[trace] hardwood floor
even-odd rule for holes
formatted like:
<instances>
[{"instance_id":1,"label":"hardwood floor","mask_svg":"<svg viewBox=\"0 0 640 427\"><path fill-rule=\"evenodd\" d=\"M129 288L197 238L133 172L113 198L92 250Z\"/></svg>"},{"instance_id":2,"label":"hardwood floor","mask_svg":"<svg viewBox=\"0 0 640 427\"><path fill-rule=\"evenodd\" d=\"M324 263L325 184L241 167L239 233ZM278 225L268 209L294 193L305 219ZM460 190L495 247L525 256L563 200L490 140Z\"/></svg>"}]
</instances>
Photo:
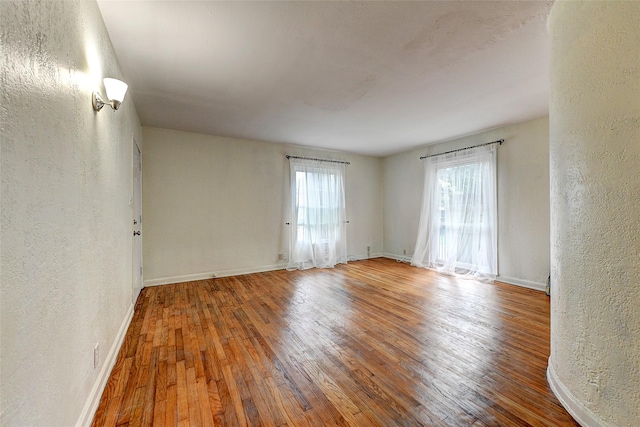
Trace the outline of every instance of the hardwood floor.
<instances>
[{"instance_id":1,"label":"hardwood floor","mask_svg":"<svg viewBox=\"0 0 640 427\"><path fill-rule=\"evenodd\" d=\"M498 283L488 284L451 278L386 259L375 259L355 262L332 269L287 272L279 271L146 288L140 294L132 322L94 418L93 426L137 425L179 426L317 426L334 425L371 426L577 426L551 393L545 377L549 347L549 299L541 292Z\"/></svg>"}]
</instances>

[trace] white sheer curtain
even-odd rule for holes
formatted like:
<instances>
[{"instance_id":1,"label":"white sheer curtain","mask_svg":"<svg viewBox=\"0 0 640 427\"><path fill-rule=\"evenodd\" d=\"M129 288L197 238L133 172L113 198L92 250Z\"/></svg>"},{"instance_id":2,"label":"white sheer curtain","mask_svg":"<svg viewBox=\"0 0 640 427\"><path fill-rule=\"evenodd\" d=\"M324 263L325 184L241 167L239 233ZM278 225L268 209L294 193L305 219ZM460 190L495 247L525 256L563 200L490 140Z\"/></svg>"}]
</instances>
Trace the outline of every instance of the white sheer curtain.
<instances>
[{"instance_id":1,"label":"white sheer curtain","mask_svg":"<svg viewBox=\"0 0 640 427\"><path fill-rule=\"evenodd\" d=\"M290 158L291 210L289 256L288 270L297 269L306 269L314 267L332 267L339 263L347 263L344 181L345 164L302 159Z\"/></svg>"},{"instance_id":2,"label":"white sheer curtain","mask_svg":"<svg viewBox=\"0 0 640 427\"><path fill-rule=\"evenodd\" d=\"M473 276L484 279L494 279L497 274L497 236L496 155L496 144L469 149L425 159L425 170L424 189L419 231L414 254L410 262L414 265L434 269L443 273Z\"/></svg>"}]
</instances>

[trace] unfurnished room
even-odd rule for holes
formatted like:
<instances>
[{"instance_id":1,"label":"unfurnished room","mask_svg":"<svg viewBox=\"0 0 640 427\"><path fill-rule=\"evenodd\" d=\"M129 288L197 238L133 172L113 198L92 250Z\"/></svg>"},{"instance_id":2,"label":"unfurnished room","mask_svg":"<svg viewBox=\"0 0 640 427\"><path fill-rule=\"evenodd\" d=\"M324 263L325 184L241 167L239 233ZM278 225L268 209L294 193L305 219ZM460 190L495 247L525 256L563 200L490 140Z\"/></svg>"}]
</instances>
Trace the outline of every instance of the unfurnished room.
<instances>
[{"instance_id":1,"label":"unfurnished room","mask_svg":"<svg viewBox=\"0 0 640 427\"><path fill-rule=\"evenodd\" d=\"M640 426L640 1L314 1L4 0L0 2L0 135L0 425L9 427L124 426Z\"/></svg>"}]
</instances>

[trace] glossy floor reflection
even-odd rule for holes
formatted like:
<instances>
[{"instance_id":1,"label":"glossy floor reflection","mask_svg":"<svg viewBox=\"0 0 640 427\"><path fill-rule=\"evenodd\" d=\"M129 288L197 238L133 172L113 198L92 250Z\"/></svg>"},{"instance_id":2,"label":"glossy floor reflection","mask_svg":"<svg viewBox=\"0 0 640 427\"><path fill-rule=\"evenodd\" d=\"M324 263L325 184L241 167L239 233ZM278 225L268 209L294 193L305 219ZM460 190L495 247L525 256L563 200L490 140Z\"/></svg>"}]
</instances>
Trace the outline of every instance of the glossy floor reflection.
<instances>
[{"instance_id":1,"label":"glossy floor reflection","mask_svg":"<svg viewBox=\"0 0 640 427\"><path fill-rule=\"evenodd\" d=\"M323 270L279 271L208 280L143 289L135 314L94 420L94 425L217 425L314 426L337 425L368 426L577 426L551 393L545 375L549 346L549 302L544 293L499 283L491 284L452 278L385 259L372 259Z\"/></svg>"}]
</instances>

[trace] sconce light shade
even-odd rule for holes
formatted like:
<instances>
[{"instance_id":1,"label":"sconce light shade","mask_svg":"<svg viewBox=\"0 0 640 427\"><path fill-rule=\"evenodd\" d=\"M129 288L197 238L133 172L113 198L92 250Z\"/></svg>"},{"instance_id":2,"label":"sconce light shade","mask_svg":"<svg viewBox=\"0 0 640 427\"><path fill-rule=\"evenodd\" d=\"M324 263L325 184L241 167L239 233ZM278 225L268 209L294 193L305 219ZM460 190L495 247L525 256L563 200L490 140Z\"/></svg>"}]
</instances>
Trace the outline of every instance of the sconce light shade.
<instances>
[{"instance_id":1,"label":"sconce light shade","mask_svg":"<svg viewBox=\"0 0 640 427\"><path fill-rule=\"evenodd\" d=\"M118 104L122 103L125 97L128 88L127 84L119 80L112 78L106 78L103 80L105 88L107 97L110 101L118 101Z\"/></svg>"},{"instance_id":2,"label":"sconce light shade","mask_svg":"<svg viewBox=\"0 0 640 427\"><path fill-rule=\"evenodd\" d=\"M127 84L117 79L111 78L105 78L103 80L108 100L106 103L98 92L94 92L92 97L93 107L95 111L100 111L104 105L109 105L113 110L117 110L124 99L128 86Z\"/></svg>"}]
</instances>

